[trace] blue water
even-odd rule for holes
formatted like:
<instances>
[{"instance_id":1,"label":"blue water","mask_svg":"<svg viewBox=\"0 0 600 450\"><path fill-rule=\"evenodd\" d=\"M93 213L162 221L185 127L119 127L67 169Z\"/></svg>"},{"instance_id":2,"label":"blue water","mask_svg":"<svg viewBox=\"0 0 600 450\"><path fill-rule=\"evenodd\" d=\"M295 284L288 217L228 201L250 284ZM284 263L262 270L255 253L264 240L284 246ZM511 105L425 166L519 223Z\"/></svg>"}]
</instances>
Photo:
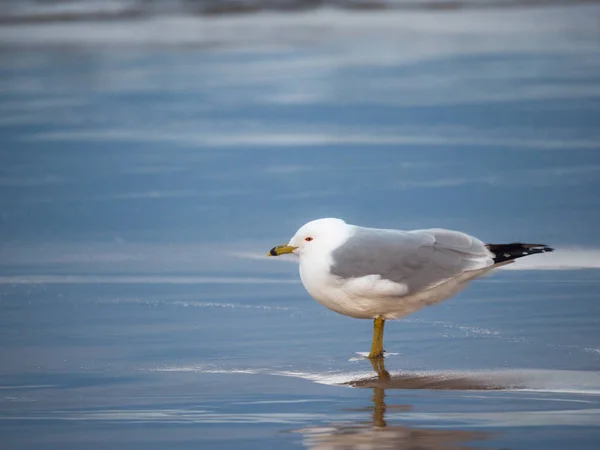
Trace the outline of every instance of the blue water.
<instances>
[{"instance_id":1,"label":"blue water","mask_svg":"<svg viewBox=\"0 0 600 450\"><path fill-rule=\"evenodd\" d=\"M0 263L0 426L3 443L13 448L118 448L142 445L149 448L427 448L595 449L600 439L600 234L599 230L600 146L600 41L596 24L600 8L586 6L480 12L346 13L243 16L236 24L248 33L248 43L223 22L200 23L212 31L190 46L186 21L150 24L148 41L126 44L134 31L145 30L143 21L110 25L91 23L78 41L78 24L7 26L0 30ZM361 225L400 228L448 227L469 232L489 242L531 241L553 245L557 251L479 280L455 298L386 326L386 367L395 383L381 387L369 362L356 354L370 349L371 323L336 315L313 301L300 285L294 260L264 257L271 246L285 243L302 223L330 215ZM279 27L287 30L278 41L267 30Z\"/></svg>"}]
</instances>

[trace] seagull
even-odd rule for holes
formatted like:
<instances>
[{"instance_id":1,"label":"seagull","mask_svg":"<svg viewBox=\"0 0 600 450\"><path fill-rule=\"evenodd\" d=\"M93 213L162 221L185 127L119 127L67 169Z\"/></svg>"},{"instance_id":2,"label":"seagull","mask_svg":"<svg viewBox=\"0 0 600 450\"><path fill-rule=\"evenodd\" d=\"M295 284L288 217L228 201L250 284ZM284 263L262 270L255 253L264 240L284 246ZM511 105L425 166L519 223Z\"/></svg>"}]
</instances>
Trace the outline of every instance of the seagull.
<instances>
[{"instance_id":1,"label":"seagull","mask_svg":"<svg viewBox=\"0 0 600 450\"><path fill-rule=\"evenodd\" d=\"M554 249L542 244L511 243L507 244L487 244L476 238L462 232L443 229L404 230L367 228L348 224L339 218L324 218L309 222L301 227L287 244L276 246L269 251L268 256L277 256L293 253L299 258L299 274L305 289L315 300L331 310L346 316L374 320L372 345L368 358L373 359L384 358L383 339L385 321L404 317L426 306L436 304L456 294L471 281L498 267L512 263L515 259L534 254L550 252Z\"/></svg>"}]
</instances>

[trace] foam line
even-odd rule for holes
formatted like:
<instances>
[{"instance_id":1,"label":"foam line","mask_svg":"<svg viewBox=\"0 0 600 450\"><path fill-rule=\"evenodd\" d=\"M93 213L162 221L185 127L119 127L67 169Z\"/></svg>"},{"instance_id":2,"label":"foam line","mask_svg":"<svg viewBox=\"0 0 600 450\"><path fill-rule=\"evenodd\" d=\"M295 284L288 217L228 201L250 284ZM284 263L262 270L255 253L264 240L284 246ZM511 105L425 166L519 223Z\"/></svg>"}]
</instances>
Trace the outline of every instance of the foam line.
<instances>
[{"instance_id":1,"label":"foam line","mask_svg":"<svg viewBox=\"0 0 600 450\"><path fill-rule=\"evenodd\" d=\"M473 385L468 389L476 389L480 387L515 391L566 394L600 395L600 372L557 370L533 370L515 369L513 370L467 371L406 371L392 372L391 377L394 382L390 388L399 389L449 389L464 390L466 386ZM343 372L311 372L288 370L276 370L265 368L225 368L208 365L197 365L195 366L171 366L146 369L155 372L183 372L249 375L265 375L290 377L304 379L320 384L349 386L370 387L369 381L376 380L375 372L371 371Z\"/></svg>"},{"instance_id":2,"label":"foam line","mask_svg":"<svg viewBox=\"0 0 600 450\"><path fill-rule=\"evenodd\" d=\"M600 250L596 249L566 248L557 248L555 252L533 255L520 259L513 264L506 265L500 270L565 270L588 269L600 269Z\"/></svg>"},{"instance_id":3,"label":"foam line","mask_svg":"<svg viewBox=\"0 0 600 450\"><path fill-rule=\"evenodd\" d=\"M91 283L106 284L298 284L297 280L271 278L253 277L218 277L184 276L146 275L128 275L124 276L102 275L10 275L6 276L0 276L0 284L87 284Z\"/></svg>"}]
</instances>

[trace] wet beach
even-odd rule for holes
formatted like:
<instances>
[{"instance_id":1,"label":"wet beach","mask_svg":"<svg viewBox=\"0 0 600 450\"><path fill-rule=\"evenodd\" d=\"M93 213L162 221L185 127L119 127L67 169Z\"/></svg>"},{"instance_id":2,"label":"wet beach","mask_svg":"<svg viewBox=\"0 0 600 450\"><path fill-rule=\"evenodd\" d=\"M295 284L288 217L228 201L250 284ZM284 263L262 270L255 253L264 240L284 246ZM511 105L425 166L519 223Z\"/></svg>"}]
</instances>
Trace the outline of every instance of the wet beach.
<instances>
[{"instance_id":1,"label":"wet beach","mask_svg":"<svg viewBox=\"0 0 600 450\"><path fill-rule=\"evenodd\" d=\"M261 11L253 14L185 15L180 10L139 18L2 22L0 29L0 434L10 448L209 448L260 449L264 448L595 449L600 441L600 203L600 126L600 8L594 4L515 8L391 8L375 11L325 7L299 11ZM477 281L455 298L386 325L386 366L373 366L362 355L370 346L372 323L337 315L313 301L301 286L293 257L266 258L269 248L287 241L300 225L317 217L339 217L360 225L403 229L441 227L462 230L489 242L542 242L557 248L553 254L533 256Z\"/></svg>"}]
</instances>

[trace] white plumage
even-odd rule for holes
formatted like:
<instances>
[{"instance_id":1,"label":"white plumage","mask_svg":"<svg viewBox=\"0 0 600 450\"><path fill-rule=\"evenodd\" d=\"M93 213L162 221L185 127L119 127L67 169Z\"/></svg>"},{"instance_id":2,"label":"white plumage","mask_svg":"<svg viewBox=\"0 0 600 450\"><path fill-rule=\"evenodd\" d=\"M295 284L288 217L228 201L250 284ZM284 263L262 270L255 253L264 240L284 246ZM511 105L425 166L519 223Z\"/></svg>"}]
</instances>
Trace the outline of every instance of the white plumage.
<instances>
[{"instance_id":1,"label":"white plumage","mask_svg":"<svg viewBox=\"0 0 600 450\"><path fill-rule=\"evenodd\" d=\"M476 238L461 232L442 229L434 229L407 231L367 228L350 225L339 219L328 218L312 221L301 227L287 244L272 248L268 255L275 256L294 252L300 259L300 276L307 291L319 302L333 311L356 318L374 319L373 339L369 358L373 361L384 357L383 336L385 320L401 318L426 306L437 303L457 293L470 281L501 265L508 264L519 258L532 254L550 252L554 250L542 244L525 244L516 242L507 244L486 244Z\"/></svg>"},{"instance_id":2,"label":"white plumage","mask_svg":"<svg viewBox=\"0 0 600 450\"><path fill-rule=\"evenodd\" d=\"M402 317L423 307L443 300L455 294L469 281L487 272L494 264L493 255L480 240L461 232L441 229L407 231L366 228L350 225L339 219L320 219L308 223L299 229L288 244L299 257L301 279L306 289L318 302L339 313L356 318L376 318L393 319Z\"/></svg>"}]
</instances>

